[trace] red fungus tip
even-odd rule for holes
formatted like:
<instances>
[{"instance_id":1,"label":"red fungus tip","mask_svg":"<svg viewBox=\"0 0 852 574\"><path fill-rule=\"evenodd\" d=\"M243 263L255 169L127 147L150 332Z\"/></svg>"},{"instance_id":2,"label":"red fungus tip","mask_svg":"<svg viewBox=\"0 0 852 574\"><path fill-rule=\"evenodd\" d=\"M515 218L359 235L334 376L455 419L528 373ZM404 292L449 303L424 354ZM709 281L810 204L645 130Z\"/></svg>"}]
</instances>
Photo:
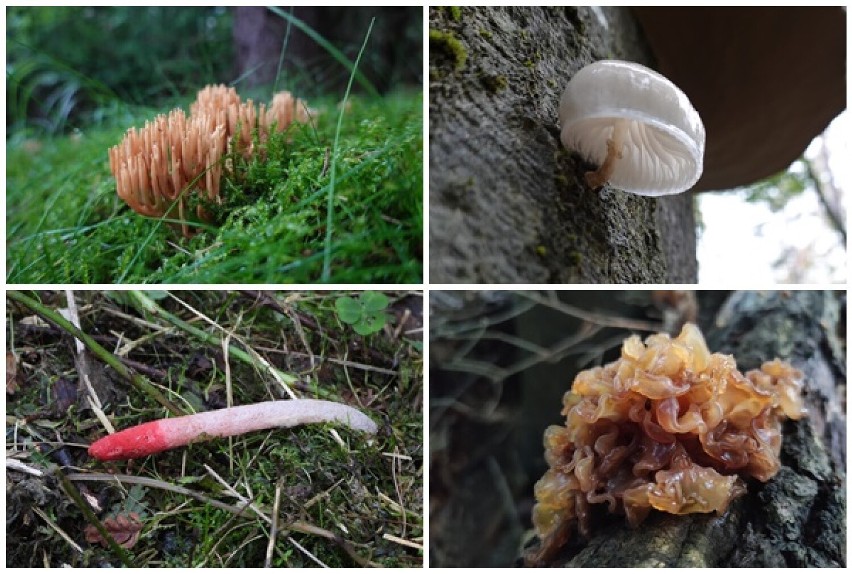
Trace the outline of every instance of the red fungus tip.
<instances>
[{"instance_id":1,"label":"red fungus tip","mask_svg":"<svg viewBox=\"0 0 852 574\"><path fill-rule=\"evenodd\" d=\"M89 455L102 461L136 458L158 453L171 448L172 444L168 441L159 421L153 421L121 431L98 440L91 445L88 450Z\"/></svg>"}]
</instances>

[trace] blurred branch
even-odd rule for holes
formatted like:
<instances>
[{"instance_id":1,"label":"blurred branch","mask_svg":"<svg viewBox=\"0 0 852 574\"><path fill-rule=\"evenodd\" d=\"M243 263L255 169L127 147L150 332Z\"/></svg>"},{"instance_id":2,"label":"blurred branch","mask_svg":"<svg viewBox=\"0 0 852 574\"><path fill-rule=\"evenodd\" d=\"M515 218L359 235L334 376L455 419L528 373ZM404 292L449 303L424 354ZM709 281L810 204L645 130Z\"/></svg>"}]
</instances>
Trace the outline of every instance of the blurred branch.
<instances>
[{"instance_id":1,"label":"blurred branch","mask_svg":"<svg viewBox=\"0 0 852 574\"><path fill-rule=\"evenodd\" d=\"M832 174L828 167L827 150L824 141L821 141L819 151L813 160L803 157L802 158L807 170L808 175L813 182L820 203L823 207L833 228L841 235L845 246L847 239L846 224L841 204L841 191L835 186Z\"/></svg>"}]
</instances>

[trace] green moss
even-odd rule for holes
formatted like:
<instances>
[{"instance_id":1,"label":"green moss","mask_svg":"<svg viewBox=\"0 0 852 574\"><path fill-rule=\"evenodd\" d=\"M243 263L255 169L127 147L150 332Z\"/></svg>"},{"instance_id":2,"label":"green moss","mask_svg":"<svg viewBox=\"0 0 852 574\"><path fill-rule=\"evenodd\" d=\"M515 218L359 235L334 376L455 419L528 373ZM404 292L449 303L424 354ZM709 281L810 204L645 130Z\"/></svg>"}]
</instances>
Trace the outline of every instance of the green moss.
<instances>
[{"instance_id":1,"label":"green moss","mask_svg":"<svg viewBox=\"0 0 852 574\"><path fill-rule=\"evenodd\" d=\"M498 93L506 89L508 85L508 82L505 76L501 75L487 75L483 77L483 83L488 90L492 93Z\"/></svg>"},{"instance_id":2,"label":"green moss","mask_svg":"<svg viewBox=\"0 0 852 574\"><path fill-rule=\"evenodd\" d=\"M567 259L570 264L574 266L578 266L582 261L582 256L579 252L573 251L568 254Z\"/></svg>"},{"instance_id":3,"label":"green moss","mask_svg":"<svg viewBox=\"0 0 852 574\"><path fill-rule=\"evenodd\" d=\"M461 7L457 6L448 6L447 9L452 19L457 22L461 22Z\"/></svg>"},{"instance_id":4,"label":"green moss","mask_svg":"<svg viewBox=\"0 0 852 574\"><path fill-rule=\"evenodd\" d=\"M529 59L527 59L524 63L523 65L528 68L530 69L534 67L535 65L533 61Z\"/></svg>"},{"instance_id":5,"label":"green moss","mask_svg":"<svg viewBox=\"0 0 852 574\"><path fill-rule=\"evenodd\" d=\"M548 251L547 250L546 246L542 245L538 245L535 249L537 254L542 257L546 257Z\"/></svg>"},{"instance_id":6,"label":"green moss","mask_svg":"<svg viewBox=\"0 0 852 574\"><path fill-rule=\"evenodd\" d=\"M165 222L136 215L116 196L115 182L108 168L107 149L119 142L129 124L139 126L161 109L142 113L126 124L87 129L83 137L27 140L15 135L7 140L7 283L228 283L315 283L321 280L325 244L331 155L339 111L330 99L310 102L321 111L315 128L295 126L265 143L266 157L247 162L235 157L236 170L221 179L223 205L205 205L217 221L187 241ZM344 116L337 155L329 283L418 283L422 268L422 92L391 94L382 98L358 96Z\"/></svg>"},{"instance_id":7,"label":"green moss","mask_svg":"<svg viewBox=\"0 0 852 574\"><path fill-rule=\"evenodd\" d=\"M480 36L488 40L491 40L493 36L491 32L485 29L480 29L479 32Z\"/></svg>"},{"instance_id":8,"label":"green moss","mask_svg":"<svg viewBox=\"0 0 852 574\"><path fill-rule=\"evenodd\" d=\"M463 69L466 63L467 53L461 42L451 32L443 32L439 30L431 29L429 31L430 50L434 48L443 51L452 62L455 70L459 70Z\"/></svg>"}]
</instances>

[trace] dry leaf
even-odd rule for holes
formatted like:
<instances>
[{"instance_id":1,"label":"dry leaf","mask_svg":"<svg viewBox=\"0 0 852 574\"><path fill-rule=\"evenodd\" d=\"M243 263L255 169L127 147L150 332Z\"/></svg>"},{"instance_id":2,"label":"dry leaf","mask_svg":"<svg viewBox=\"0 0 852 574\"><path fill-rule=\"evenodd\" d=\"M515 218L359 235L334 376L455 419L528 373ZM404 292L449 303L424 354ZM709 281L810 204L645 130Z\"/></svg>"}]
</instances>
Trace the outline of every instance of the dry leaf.
<instances>
[{"instance_id":1,"label":"dry leaf","mask_svg":"<svg viewBox=\"0 0 852 574\"><path fill-rule=\"evenodd\" d=\"M20 385L18 368L17 365L17 358L13 352L7 351L6 377L7 381L7 394L13 394L18 390Z\"/></svg>"},{"instance_id":2,"label":"dry leaf","mask_svg":"<svg viewBox=\"0 0 852 574\"><path fill-rule=\"evenodd\" d=\"M103 524L104 526L118 544L125 548L132 548L138 541L143 524L139 515L133 511L125 515L121 515L104 519ZM86 525L85 532L86 541L90 543L99 543L108 548L108 542L103 538L94 525Z\"/></svg>"}]
</instances>

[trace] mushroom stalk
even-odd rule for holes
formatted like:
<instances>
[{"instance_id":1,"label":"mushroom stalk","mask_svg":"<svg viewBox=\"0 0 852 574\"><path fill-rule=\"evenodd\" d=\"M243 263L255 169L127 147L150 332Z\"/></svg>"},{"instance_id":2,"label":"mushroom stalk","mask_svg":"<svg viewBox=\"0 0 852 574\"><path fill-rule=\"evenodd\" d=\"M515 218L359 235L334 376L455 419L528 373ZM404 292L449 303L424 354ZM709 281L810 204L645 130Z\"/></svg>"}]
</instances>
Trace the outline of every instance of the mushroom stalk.
<instances>
[{"instance_id":1,"label":"mushroom stalk","mask_svg":"<svg viewBox=\"0 0 852 574\"><path fill-rule=\"evenodd\" d=\"M588 184L593 190L601 187L609 181L615 169L617 160L622 159L626 133L628 128L629 120L620 119L615 121L613 127L611 137L607 139L606 143L607 149L607 154L604 161L597 171L590 171L585 174L585 178Z\"/></svg>"},{"instance_id":2,"label":"mushroom stalk","mask_svg":"<svg viewBox=\"0 0 852 574\"><path fill-rule=\"evenodd\" d=\"M102 461L138 458L212 438L234 436L254 431L278 427L286 428L303 424L336 422L344 424L353 429L373 434L377 433L377 425L368 416L347 405L316 399L297 399L264 402L154 421L135 426L98 440L90 446L88 451L91 456Z\"/></svg>"}]
</instances>

